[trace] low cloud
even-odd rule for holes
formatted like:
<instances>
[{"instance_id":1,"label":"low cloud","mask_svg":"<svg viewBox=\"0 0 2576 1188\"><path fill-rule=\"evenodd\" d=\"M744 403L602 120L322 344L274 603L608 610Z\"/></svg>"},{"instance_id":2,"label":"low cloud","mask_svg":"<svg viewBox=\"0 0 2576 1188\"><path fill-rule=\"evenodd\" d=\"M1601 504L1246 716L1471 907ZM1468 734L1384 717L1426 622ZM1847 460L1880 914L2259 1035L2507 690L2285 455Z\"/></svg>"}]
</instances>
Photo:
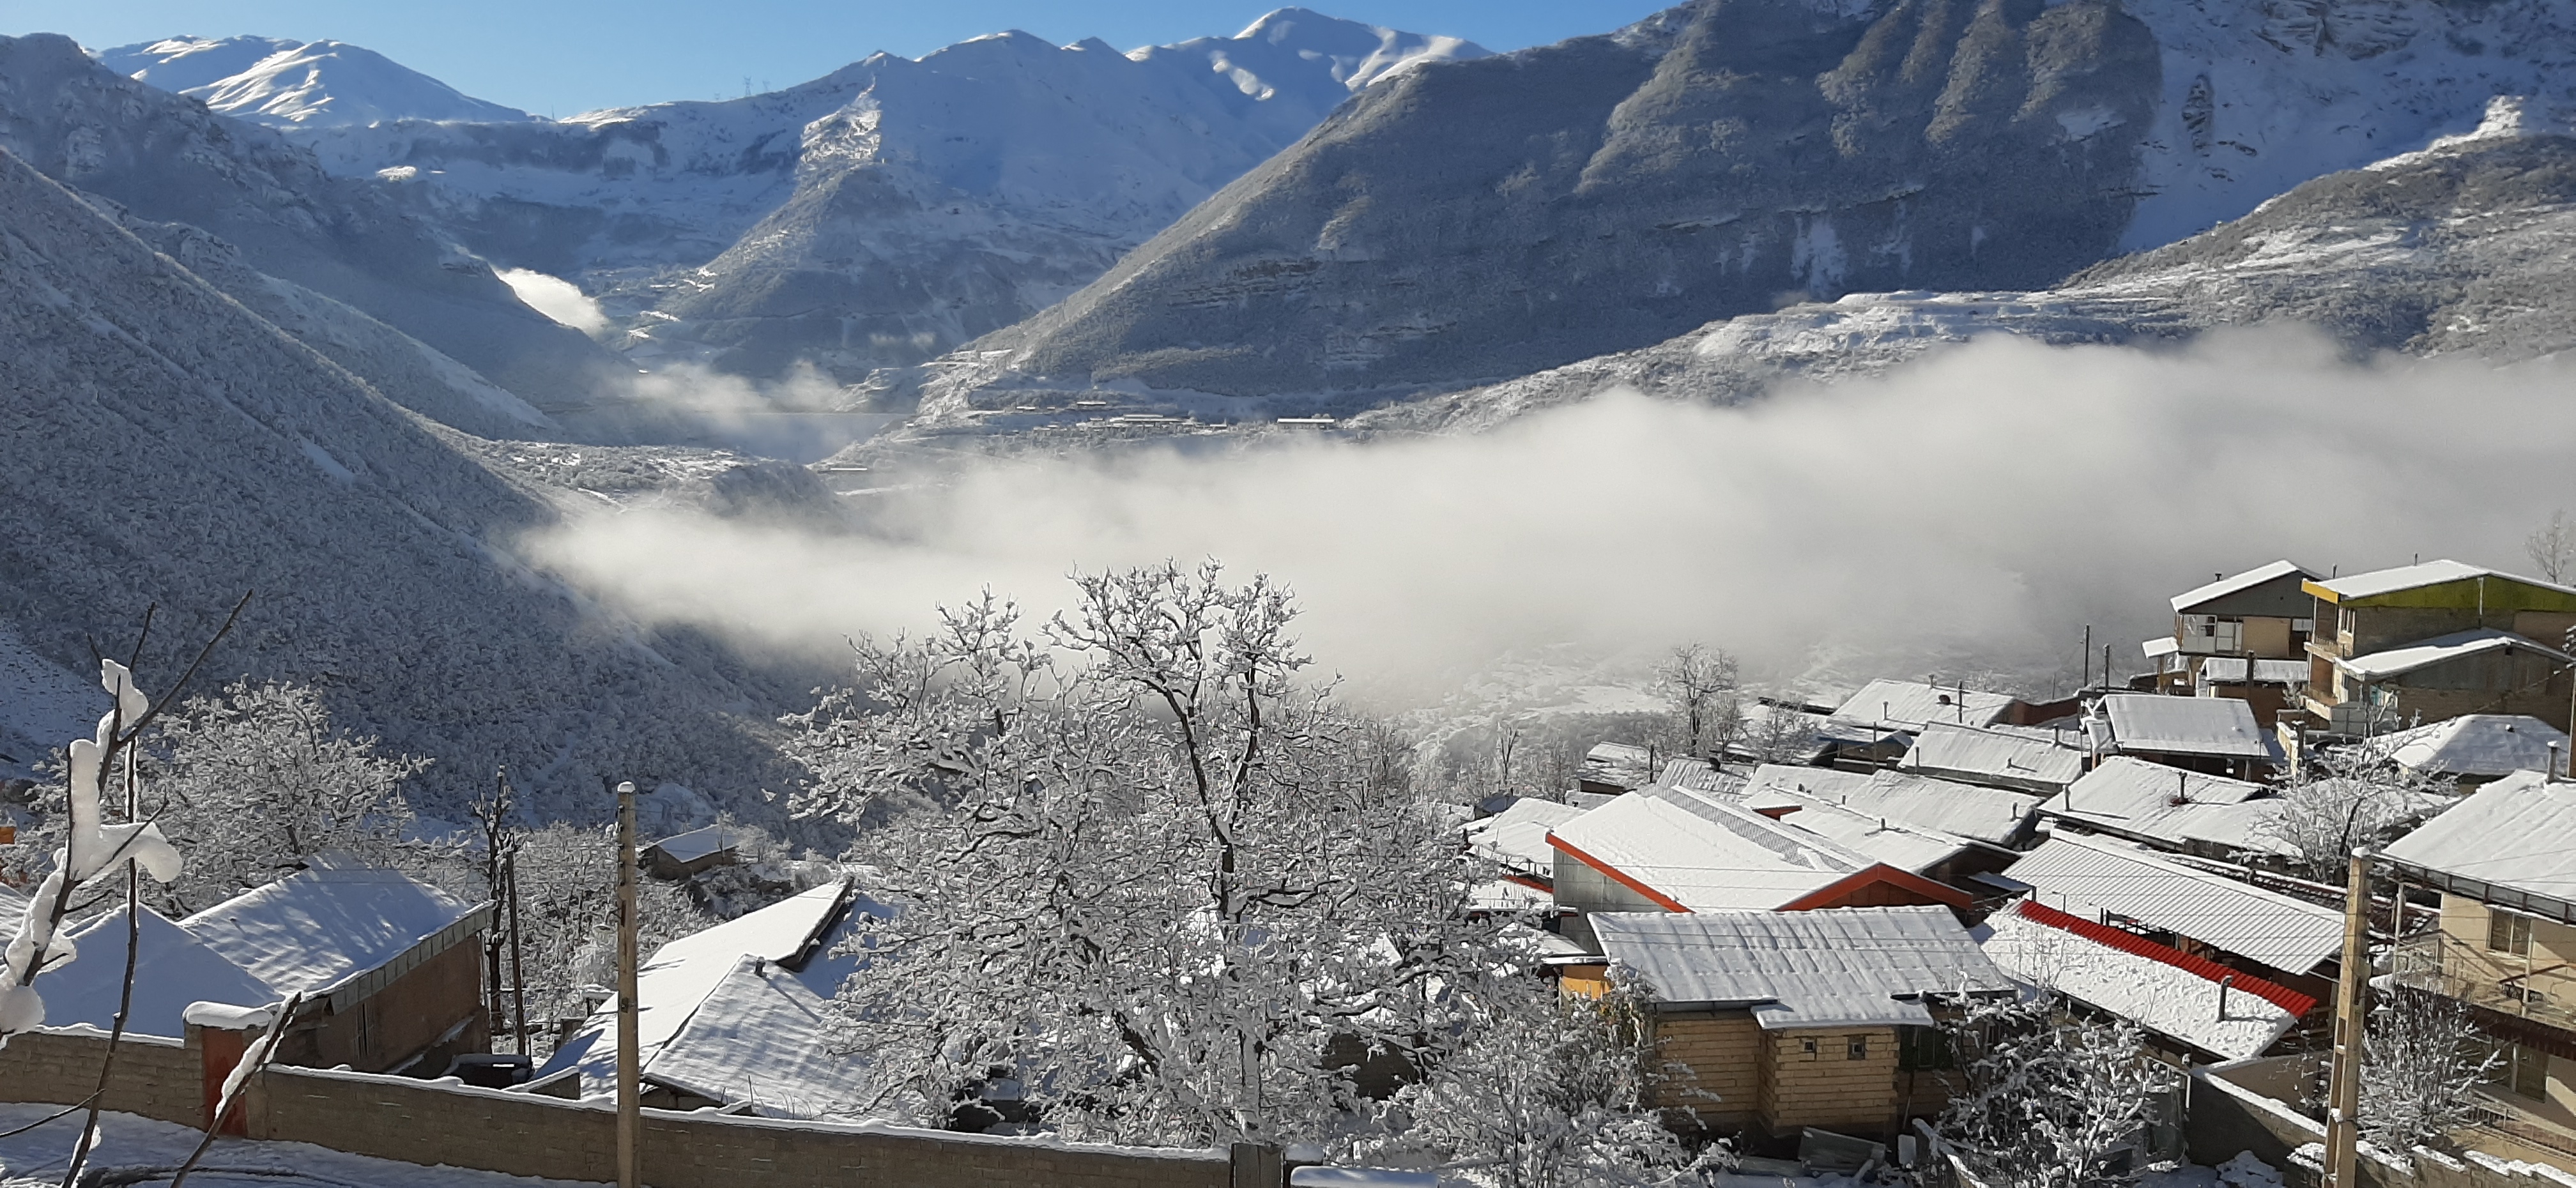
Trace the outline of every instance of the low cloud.
<instances>
[{"instance_id":1,"label":"low cloud","mask_svg":"<svg viewBox=\"0 0 2576 1188\"><path fill-rule=\"evenodd\" d=\"M608 328L608 320L599 303L570 282L545 273L526 269L501 269L497 274L514 292L522 302L560 324L594 335Z\"/></svg>"},{"instance_id":2,"label":"low cloud","mask_svg":"<svg viewBox=\"0 0 2576 1188\"><path fill-rule=\"evenodd\" d=\"M1730 648L1775 680L1826 687L1880 675L2009 676L2036 690L2073 677L2087 623L2130 671L2141 666L2135 641L2170 629L2169 594L2280 557L2345 573L2443 556L2519 570L2524 536L2576 496L2576 372L2544 364L2498 372L2468 360L2347 361L2304 332L2218 334L2185 351L2049 347L1999 336L1943 353L1881 378L1791 389L1737 408L1708 408L1615 393L1479 436L1358 443L1320 441L1215 452L983 463L936 487L853 498L859 529L835 536L672 513L602 514L527 542L534 557L635 615L710 627L764 648L831 649L846 634L921 626L934 608L991 588L1042 612L1062 602L1065 573L1174 558L1220 557L1238 574L1266 571L1298 589L1321 665L1371 686L1420 689L1506 654L1566 644L1601 655L1643 655L1688 639Z\"/></svg>"}]
</instances>

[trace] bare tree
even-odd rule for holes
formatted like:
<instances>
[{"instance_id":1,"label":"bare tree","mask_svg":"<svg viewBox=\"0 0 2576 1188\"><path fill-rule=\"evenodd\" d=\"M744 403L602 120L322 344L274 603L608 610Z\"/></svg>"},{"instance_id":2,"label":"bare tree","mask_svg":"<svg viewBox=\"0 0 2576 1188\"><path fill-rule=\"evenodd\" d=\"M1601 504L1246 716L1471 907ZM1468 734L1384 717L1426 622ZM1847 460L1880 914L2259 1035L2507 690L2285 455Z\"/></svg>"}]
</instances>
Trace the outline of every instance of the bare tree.
<instances>
[{"instance_id":1,"label":"bare tree","mask_svg":"<svg viewBox=\"0 0 2576 1188\"><path fill-rule=\"evenodd\" d=\"M1741 721L1740 707L1735 704L1733 694L1739 683L1739 665L1730 654L1695 642L1676 647L1656 669L1657 688L1673 707L1674 714L1684 728L1687 745L1695 755L1707 752L1714 732L1719 747L1730 741Z\"/></svg>"},{"instance_id":2,"label":"bare tree","mask_svg":"<svg viewBox=\"0 0 2576 1188\"><path fill-rule=\"evenodd\" d=\"M2396 763L2380 749L2368 743L2315 754L2303 763L2300 774L2282 788L2274 814L2261 831L2290 850L2293 861L2312 877L2328 881L2338 878L2354 848L2389 841L2452 803L2457 785L2448 778L2424 775Z\"/></svg>"},{"instance_id":3,"label":"bare tree","mask_svg":"<svg viewBox=\"0 0 2576 1188\"><path fill-rule=\"evenodd\" d=\"M2364 1136L2383 1151L2400 1158L2417 1146L2442 1144L2446 1136L2475 1120L2481 1112L2470 1090L2490 1077L2502 1059L2492 1043L2475 1026L2465 1005L2455 999L2401 987L2378 995L2366 1028L2359 1119Z\"/></svg>"},{"instance_id":4,"label":"bare tree","mask_svg":"<svg viewBox=\"0 0 2576 1188\"><path fill-rule=\"evenodd\" d=\"M1994 1188L2103 1188L2134 1183L2152 1167L2123 1151L2133 1150L2157 1117L2158 1103L2180 1083L2177 1071L2145 1054L2141 1030L2125 1021L2104 1022L2074 1018L2054 995L2045 995L2031 1002L1978 1004L1948 1030L1961 1061L1956 1092L1940 1127L1978 1179Z\"/></svg>"},{"instance_id":5,"label":"bare tree","mask_svg":"<svg viewBox=\"0 0 2576 1188\"><path fill-rule=\"evenodd\" d=\"M2565 510L2554 510L2548 524L2527 537L2525 543L2526 554L2544 578L2553 583L2563 583L2576 576L2576 525L2569 524Z\"/></svg>"}]
</instances>

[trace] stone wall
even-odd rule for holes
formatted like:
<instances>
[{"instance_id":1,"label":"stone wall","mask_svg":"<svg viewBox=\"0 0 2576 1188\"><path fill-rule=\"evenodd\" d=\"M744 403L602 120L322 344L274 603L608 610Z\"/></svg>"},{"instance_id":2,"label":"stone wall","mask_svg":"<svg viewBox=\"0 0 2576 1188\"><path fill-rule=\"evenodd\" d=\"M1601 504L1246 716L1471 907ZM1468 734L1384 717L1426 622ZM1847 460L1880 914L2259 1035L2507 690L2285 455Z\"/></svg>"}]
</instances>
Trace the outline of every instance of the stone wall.
<instances>
[{"instance_id":1,"label":"stone wall","mask_svg":"<svg viewBox=\"0 0 2576 1188\"><path fill-rule=\"evenodd\" d=\"M1050 1188L1247 1188L1266 1177L1237 1175L1236 1160L1219 1151L1114 1148L859 1124L809 1123L646 1109L639 1153L643 1181L658 1188L944 1188L994 1184ZM306 1142L345 1152L423 1165L439 1164L525 1176L595 1181L615 1178L615 1111L607 1105L385 1075L278 1066L253 1079L240 1119L250 1138ZM174 1040L130 1039L120 1053L107 1108L185 1125L205 1124L199 1052ZM21 1036L0 1052L0 1101L68 1103L83 1098L95 1084L104 1035L68 1030ZM1258 1188L1279 1188L1275 1164L1246 1153L1247 1170L1271 1172Z\"/></svg>"}]
</instances>

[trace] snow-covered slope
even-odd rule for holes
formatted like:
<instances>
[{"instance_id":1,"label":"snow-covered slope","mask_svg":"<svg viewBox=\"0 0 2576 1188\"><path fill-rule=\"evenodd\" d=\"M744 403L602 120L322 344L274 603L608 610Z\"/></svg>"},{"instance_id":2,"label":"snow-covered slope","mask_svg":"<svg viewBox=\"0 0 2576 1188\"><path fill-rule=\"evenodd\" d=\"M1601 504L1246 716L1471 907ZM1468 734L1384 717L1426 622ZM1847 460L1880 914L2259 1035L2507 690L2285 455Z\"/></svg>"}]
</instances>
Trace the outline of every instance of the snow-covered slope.
<instances>
[{"instance_id":1,"label":"snow-covered slope","mask_svg":"<svg viewBox=\"0 0 2576 1188\"><path fill-rule=\"evenodd\" d=\"M530 120L524 112L461 94L445 84L366 49L335 41L304 42L253 36L218 39L182 36L99 51L97 59L112 70L163 89L197 98L221 114L279 127L365 125L398 119L493 122Z\"/></svg>"},{"instance_id":2,"label":"snow-covered slope","mask_svg":"<svg viewBox=\"0 0 2576 1188\"><path fill-rule=\"evenodd\" d=\"M795 87L734 101L673 103L595 112L556 123L442 124L414 121L298 130L335 173L378 178L490 259L573 279L636 329L638 359L710 355L736 370L772 374L794 358L817 354L849 377L886 362L912 362L1025 316L1089 280L1113 259L1302 134L1352 92L1428 61L1473 58L1483 51L1451 38L1417 36L1289 9L1267 16L1240 34L1122 53L1094 39L1059 47L1019 32L973 39L915 60L881 54Z\"/></svg>"},{"instance_id":3,"label":"snow-covered slope","mask_svg":"<svg viewBox=\"0 0 2576 1188\"><path fill-rule=\"evenodd\" d=\"M2170 246L2098 265L2054 289L2021 292L1867 293L1718 321L1655 346L1603 356L1490 386L1380 409L1354 422L1361 432L1477 430L1619 386L1666 398L1728 402L1751 397L1782 380L1880 373L1926 353L1982 334L2007 333L2059 344L2169 340L2219 326L2296 323L2320 327L2355 349L2437 354L2467 351L2506 363L2576 350L2576 124L2548 105L2506 97L2475 133L2451 138L2432 148L2309 181L2247 216Z\"/></svg>"},{"instance_id":4,"label":"snow-covered slope","mask_svg":"<svg viewBox=\"0 0 2576 1188\"><path fill-rule=\"evenodd\" d=\"M0 38L0 145L52 178L121 206L138 218L199 228L238 249L249 267L345 304L426 344L548 412L577 411L614 392L608 385L631 369L579 333L528 308L490 267L434 228L394 207L375 186L330 177L308 153L269 129L223 119L196 103L116 74L58 35Z\"/></svg>"},{"instance_id":5,"label":"snow-covered slope","mask_svg":"<svg viewBox=\"0 0 2576 1188\"><path fill-rule=\"evenodd\" d=\"M944 359L923 374L929 425L968 426L1024 409L1166 406L1221 417L1351 409L1538 371L1658 342L1708 321L1856 291L2036 289L2122 251L2157 246L2239 216L2294 185L2471 129L2495 94L2563 94L2576 71L2576 6L2557 0L2077 0L2042 5L1820 0L1697 0L1628 30L1477 62L1429 65L1345 108L1303 142L1230 187L1061 305Z\"/></svg>"},{"instance_id":6,"label":"snow-covered slope","mask_svg":"<svg viewBox=\"0 0 2576 1188\"><path fill-rule=\"evenodd\" d=\"M434 757L428 811L441 814L487 784L495 763L555 796L540 811L596 818L603 773L744 795L771 778L756 720L784 700L701 642L640 633L604 617L503 551L518 532L554 522L555 505L535 489L503 478L460 449L458 436L399 408L116 225L78 196L0 151L0 406L0 625L39 657L68 672L88 665L88 641L129 639L146 605L160 607L143 670L169 677L244 590L257 594L208 671L315 683L347 726L381 735L391 750ZM30 684L42 687L44 669L12 664Z\"/></svg>"}]
</instances>

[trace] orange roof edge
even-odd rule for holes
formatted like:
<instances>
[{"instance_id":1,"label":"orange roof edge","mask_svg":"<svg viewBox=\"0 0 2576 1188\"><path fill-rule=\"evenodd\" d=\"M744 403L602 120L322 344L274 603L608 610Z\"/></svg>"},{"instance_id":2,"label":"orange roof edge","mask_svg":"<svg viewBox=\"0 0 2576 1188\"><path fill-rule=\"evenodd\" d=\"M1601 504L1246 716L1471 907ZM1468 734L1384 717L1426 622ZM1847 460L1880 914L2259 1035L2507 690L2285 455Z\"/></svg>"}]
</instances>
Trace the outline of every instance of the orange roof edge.
<instances>
[{"instance_id":1,"label":"orange roof edge","mask_svg":"<svg viewBox=\"0 0 2576 1188\"><path fill-rule=\"evenodd\" d=\"M1675 900L1609 864L1564 841L1551 830L1546 837L1548 844L1553 848L1574 858L1630 890L1635 892L1671 912L1687 913L1691 910Z\"/></svg>"},{"instance_id":2,"label":"orange roof edge","mask_svg":"<svg viewBox=\"0 0 2576 1188\"><path fill-rule=\"evenodd\" d=\"M1969 908L1972 902L1967 893L1901 869L1882 863L1868 867L1830 885L1786 903L1774 910L1786 911L1809 910L1826 906L1852 889L1876 883L1893 885L1930 898L1941 904L1963 910Z\"/></svg>"}]
</instances>

